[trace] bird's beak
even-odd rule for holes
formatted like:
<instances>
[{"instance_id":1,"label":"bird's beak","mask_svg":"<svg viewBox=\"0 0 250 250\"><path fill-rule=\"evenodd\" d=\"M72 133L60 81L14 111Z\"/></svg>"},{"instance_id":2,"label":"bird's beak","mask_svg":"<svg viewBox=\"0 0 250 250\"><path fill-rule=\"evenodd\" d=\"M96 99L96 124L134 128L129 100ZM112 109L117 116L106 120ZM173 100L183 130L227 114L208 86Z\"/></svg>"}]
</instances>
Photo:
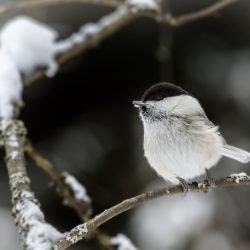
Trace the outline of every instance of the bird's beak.
<instances>
[{"instance_id":1,"label":"bird's beak","mask_svg":"<svg viewBox=\"0 0 250 250\"><path fill-rule=\"evenodd\" d=\"M134 107L139 108L143 108L141 107L145 106L145 103L142 101L133 101L133 103Z\"/></svg>"}]
</instances>

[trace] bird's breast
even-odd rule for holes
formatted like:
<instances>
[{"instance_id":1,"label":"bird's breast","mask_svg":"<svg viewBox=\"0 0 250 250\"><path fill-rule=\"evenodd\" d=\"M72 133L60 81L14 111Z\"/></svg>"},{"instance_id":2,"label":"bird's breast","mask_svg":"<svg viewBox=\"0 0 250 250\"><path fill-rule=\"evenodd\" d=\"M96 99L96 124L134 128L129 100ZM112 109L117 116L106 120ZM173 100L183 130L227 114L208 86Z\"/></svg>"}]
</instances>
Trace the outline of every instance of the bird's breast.
<instances>
[{"instance_id":1,"label":"bird's breast","mask_svg":"<svg viewBox=\"0 0 250 250\"><path fill-rule=\"evenodd\" d=\"M191 124L177 118L171 118L171 117L164 122L148 124L144 128L144 147L145 155L149 163L156 171L160 175L167 179L167 176L171 174L186 179L201 175L205 173L205 169L211 167L216 164L220 157L220 149L221 145L220 140L217 136L208 130L198 127L194 128Z\"/></svg>"}]
</instances>

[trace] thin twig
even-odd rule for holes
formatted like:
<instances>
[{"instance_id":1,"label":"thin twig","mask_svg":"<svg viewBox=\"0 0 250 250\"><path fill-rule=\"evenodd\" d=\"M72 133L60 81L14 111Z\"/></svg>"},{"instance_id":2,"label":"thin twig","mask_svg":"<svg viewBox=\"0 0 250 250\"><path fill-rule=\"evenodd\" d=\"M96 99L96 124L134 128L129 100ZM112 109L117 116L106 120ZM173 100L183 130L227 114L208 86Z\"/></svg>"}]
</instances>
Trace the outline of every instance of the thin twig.
<instances>
[{"instance_id":1,"label":"thin twig","mask_svg":"<svg viewBox=\"0 0 250 250\"><path fill-rule=\"evenodd\" d=\"M87 222L78 226L73 229L68 233L66 233L64 238L57 242L57 243L54 247L55 250L63 250L92 234L99 226L113 218L122 213L146 202L160 197L165 196L174 195L183 192L182 187L179 185L172 187L168 188L164 188L157 190L149 192L127 199L116 205L104 211ZM229 177L225 178L215 181L215 187L231 187L243 185L250 185L250 176L244 175L232 175ZM201 183L189 183L189 192L209 192L210 188L206 181Z\"/></svg>"},{"instance_id":2,"label":"thin twig","mask_svg":"<svg viewBox=\"0 0 250 250\"><path fill-rule=\"evenodd\" d=\"M69 185L65 182L65 175L59 170L50 162L41 155L33 146L29 141L26 141L25 146L25 150L38 166L45 171L56 185L56 189L58 194L62 197L63 201L64 204L74 209L77 213L81 220L85 221L89 214L91 209L91 202L89 201L85 201L77 199L74 195L73 191Z\"/></svg>"},{"instance_id":3,"label":"thin twig","mask_svg":"<svg viewBox=\"0 0 250 250\"><path fill-rule=\"evenodd\" d=\"M85 222L91 218L89 216L92 209L91 204L92 203L76 199L72 191L70 186L65 182L65 177L64 173L57 169L56 167L34 148L30 141L26 140L24 148L25 152L33 159L37 166L41 168L45 172L47 173L52 180L56 186L57 193L60 195L63 200L63 203L69 207L75 210L81 220ZM107 234L101 230L96 230L93 236L97 239L100 245L105 249L110 250L115 250L111 245L111 237Z\"/></svg>"},{"instance_id":4,"label":"thin twig","mask_svg":"<svg viewBox=\"0 0 250 250\"><path fill-rule=\"evenodd\" d=\"M195 21L211 16L215 14L233 3L239 1L237 0L222 0L218 2L214 4L213 4L208 7L198 11L187 14L182 15L175 17L173 16L169 13L164 16L160 17L159 16L159 21L167 23L174 27L178 27L189 23Z\"/></svg>"},{"instance_id":5,"label":"thin twig","mask_svg":"<svg viewBox=\"0 0 250 250\"><path fill-rule=\"evenodd\" d=\"M118 0L41 0L43 1L37 0L18 0L20 1L9 2L0 4L0 15L2 14L6 14L10 12L17 11L21 11L25 10L25 11L29 9L42 7L45 6L61 5L66 4L78 4L76 3L90 4L101 5L109 7L116 7L121 6L122 2Z\"/></svg>"}]
</instances>

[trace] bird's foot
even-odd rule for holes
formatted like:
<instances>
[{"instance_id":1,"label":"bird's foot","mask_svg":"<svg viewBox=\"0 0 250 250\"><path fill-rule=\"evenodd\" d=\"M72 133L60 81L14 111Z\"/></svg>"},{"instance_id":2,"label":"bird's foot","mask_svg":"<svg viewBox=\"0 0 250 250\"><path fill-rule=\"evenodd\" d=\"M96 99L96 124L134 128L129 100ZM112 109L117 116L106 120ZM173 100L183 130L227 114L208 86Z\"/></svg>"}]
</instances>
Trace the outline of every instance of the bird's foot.
<instances>
[{"instance_id":1,"label":"bird's foot","mask_svg":"<svg viewBox=\"0 0 250 250\"><path fill-rule=\"evenodd\" d=\"M209 190L207 191L211 191L215 186L215 182L208 169L204 170L206 171L206 178L209 188Z\"/></svg>"},{"instance_id":2,"label":"bird's foot","mask_svg":"<svg viewBox=\"0 0 250 250\"><path fill-rule=\"evenodd\" d=\"M185 197L187 193L190 189L189 188L189 187L188 183L182 178L178 177L176 178L178 179L183 191L184 195Z\"/></svg>"}]
</instances>

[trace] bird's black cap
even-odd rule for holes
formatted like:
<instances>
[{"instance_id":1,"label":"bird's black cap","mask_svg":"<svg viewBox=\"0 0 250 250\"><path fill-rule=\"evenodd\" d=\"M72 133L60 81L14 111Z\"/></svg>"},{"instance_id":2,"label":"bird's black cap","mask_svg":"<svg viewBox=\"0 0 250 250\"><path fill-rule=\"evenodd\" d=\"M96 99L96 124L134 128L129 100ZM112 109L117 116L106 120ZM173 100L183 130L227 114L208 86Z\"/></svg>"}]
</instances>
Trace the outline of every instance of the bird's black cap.
<instances>
[{"instance_id":1,"label":"bird's black cap","mask_svg":"<svg viewBox=\"0 0 250 250\"><path fill-rule=\"evenodd\" d=\"M142 101L144 102L149 101L158 101L163 99L167 97L172 97L182 95L189 95L189 93L180 87L175 85L171 83L161 82L163 83L158 83L152 86L148 89L145 92L142 97Z\"/></svg>"}]
</instances>

